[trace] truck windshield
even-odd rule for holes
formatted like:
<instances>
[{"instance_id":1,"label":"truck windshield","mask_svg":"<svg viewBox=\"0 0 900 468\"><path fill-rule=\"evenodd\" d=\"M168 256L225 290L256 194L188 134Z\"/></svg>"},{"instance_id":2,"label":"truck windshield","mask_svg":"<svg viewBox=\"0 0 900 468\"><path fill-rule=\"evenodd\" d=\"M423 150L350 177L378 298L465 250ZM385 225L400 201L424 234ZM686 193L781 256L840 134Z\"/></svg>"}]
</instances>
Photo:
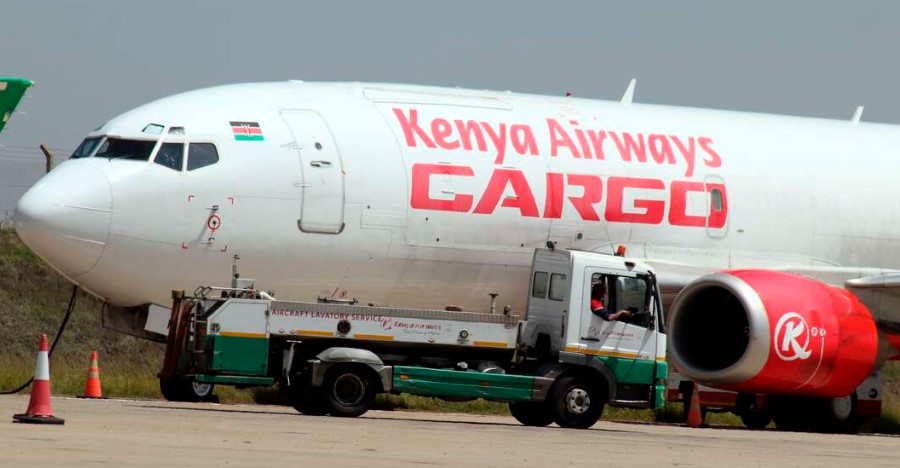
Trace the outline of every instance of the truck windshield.
<instances>
[{"instance_id":1,"label":"truck windshield","mask_svg":"<svg viewBox=\"0 0 900 468\"><path fill-rule=\"evenodd\" d=\"M100 147L95 156L110 159L123 159L148 161L156 142L155 141L141 140L131 140L115 138L108 138Z\"/></svg>"},{"instance_id":2,"label":"truck windshield","mask_svg":"<svg viewBox=\"0 0 900 468\"><path fill-rule=\"evenodd\" d=\"M91 137L84 140L73 153L70 157L70 159L74 159L83 158L90 156L96 148L99 143L101 139L100 137Z\"/></svg>"}]
</instances>

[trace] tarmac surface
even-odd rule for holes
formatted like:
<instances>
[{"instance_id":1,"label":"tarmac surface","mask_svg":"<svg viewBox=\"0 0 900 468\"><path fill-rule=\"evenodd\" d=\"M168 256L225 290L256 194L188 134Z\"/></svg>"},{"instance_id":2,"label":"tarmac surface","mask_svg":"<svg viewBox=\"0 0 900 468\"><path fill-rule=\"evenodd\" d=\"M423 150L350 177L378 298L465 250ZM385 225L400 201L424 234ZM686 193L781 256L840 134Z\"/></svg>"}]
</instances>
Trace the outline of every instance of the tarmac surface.
<instances>
[{"instance_id":1,"label":"tarmac surface","mask_svg":"<svg viewBox=\"0 0 900 468\"><path fill-rule=\"evenodd\" d=\"M0 467L39 467L124 466L146 467L181 466L187 467L234 466L262 467L297 466L403 467L410 466L566 466L795 467L900 466L900 440L894 436L828 435L718 428L692 429L677 426L624 423L602 421L589 430L523 427L510 417L404 412L371 411L359 419L302 416L290 408L274 406L168 403L163 401L52 399L54 415L66 419L63 427L11 423L13 414L25 412L27 396L0 396L0 411L8 421L0 423Z\"/></svg>"}]
</instances>

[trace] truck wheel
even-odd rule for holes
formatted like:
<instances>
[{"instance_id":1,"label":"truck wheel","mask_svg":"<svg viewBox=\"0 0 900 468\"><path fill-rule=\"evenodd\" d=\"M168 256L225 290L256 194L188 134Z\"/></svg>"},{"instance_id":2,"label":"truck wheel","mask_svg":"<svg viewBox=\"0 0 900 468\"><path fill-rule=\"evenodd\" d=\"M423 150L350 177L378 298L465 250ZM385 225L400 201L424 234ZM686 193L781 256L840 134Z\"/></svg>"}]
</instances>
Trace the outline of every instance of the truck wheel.
<instances>
[{"instance_id":1,"label":"truck wheel","mask_svg":"<svg viewBox=\"0 0 900 468\"><path fill-rule=\"evenodd\" d=\"M594 425L601 417L606 400L606 394L598 386L587 381L584 377L574 376L565 376L557 380L550 392L551 410L554 420L560 427L569 428L585 429Z\"/></svg>"},{"instance_id":2,"label":"truck wheel","mask_svg":"<svg viewBox=\"0 0 900 468\"><path fill-rule=\"evenodd\" d=\"M189 398L191 398L191 401L204 402L216 401L217 400L214 394L214 385L209 383L191 382L188 389Z\"/></svg>"},{"instance_id":3,"label":"truck wheel","mask_svg":"<svg viewBox=\"0 0 900 468\"><path fill-rule=\"evenodd\" d=\"M356 417L365 413L374 405L376 390L365 368L358 366L339 366L330 370L326 375L322 388L325 403L330 415L340 417Z\"/></svg>"},{"instance_id":4,"label":"truck wheel","mask_svg":"<svg viewBox=\"0 0 900 468\"><path fill-rule=\"evenodd\" d=\"M321 389L317 388L312 388L307 384L303 385L295 385L291 393L291 398L292 406L299 412L305 415L312 416L323 416L328 414L328 408L323 396Z\"/></svg>"},{"instance_id":5,"label":"truck wheel","mask_svg":"<svg viewBox=\"0 0 900 468\"><path fill-rule=\"evenodd\" d=\"M522 424L526 426L541 427L549 425L553 420L553 414L546 402L510 402L509 409L513 417Z\"/></svg>"},{"instance_id":6,"label":"truck wheel","mask_svg":"<svg viewBox=\"0 0 900 468\"><path fill-rule=\"evenodd\" d=\"M216 401L213 384L195 382L184 380L165 381L159 380L160 392L167 401L184 402L201 402Z\"/></svg>"},{"instance_id":7,"label":"truck wheel","mask_svg":"<svg viewBox=\"0 0 900 468\"><path fill-rule=\"evenodd\" d=\"M182 394L183 390L183 386L180 386L178 381L165 381L160 378L159 383L160 392L167 401L173 401L177 402L181 401L185 401L185 398Z\"/></svg>"}]
</instances>

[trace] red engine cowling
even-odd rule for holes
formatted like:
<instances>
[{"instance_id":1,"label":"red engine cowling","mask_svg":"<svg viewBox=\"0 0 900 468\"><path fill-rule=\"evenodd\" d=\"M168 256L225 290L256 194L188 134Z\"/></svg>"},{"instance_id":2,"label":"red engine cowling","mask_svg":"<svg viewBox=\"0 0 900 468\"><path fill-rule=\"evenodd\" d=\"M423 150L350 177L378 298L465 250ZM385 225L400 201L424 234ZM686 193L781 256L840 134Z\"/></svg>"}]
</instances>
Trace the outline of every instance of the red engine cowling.
<instances>
[{"instance_id":1,"label":"red engine cowling","mask_svg":"<svg viewBox=\"0 0 900 468\"><path fill-rule=\"evenodd\" d=\"M811 279L791 274L764 270L741 270L720 272L701 277L684 288L676 299L669 314L669 352L674 364L680 372L697 382L729 390L757 393L830 397L842 397L851 393L872 371L878 350L878 333L869 311L851 292Z\"/></svg>"}]
</instances>

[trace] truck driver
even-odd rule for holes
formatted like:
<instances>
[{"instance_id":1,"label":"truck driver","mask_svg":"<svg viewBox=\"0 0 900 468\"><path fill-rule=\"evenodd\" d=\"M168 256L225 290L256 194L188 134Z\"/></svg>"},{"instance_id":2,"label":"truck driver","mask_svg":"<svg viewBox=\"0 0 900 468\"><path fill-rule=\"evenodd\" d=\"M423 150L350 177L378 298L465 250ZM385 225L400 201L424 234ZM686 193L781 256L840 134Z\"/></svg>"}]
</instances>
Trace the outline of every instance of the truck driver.
<instances>
[{"instance_id":1,"label":"truck driver","mask_svg":"<svg viewBox=\"0 0 900 468\"><path fill-rule=\"evenodd\" d=\"M607 321L616 321L620 319L627 319L633 316L632 312L624 309L614 312L610 312L605 306L603 301L607 291L603 279L599 282L593 284L591 291L590 310L596 315Z\"/></svg>"}]
</instances>

